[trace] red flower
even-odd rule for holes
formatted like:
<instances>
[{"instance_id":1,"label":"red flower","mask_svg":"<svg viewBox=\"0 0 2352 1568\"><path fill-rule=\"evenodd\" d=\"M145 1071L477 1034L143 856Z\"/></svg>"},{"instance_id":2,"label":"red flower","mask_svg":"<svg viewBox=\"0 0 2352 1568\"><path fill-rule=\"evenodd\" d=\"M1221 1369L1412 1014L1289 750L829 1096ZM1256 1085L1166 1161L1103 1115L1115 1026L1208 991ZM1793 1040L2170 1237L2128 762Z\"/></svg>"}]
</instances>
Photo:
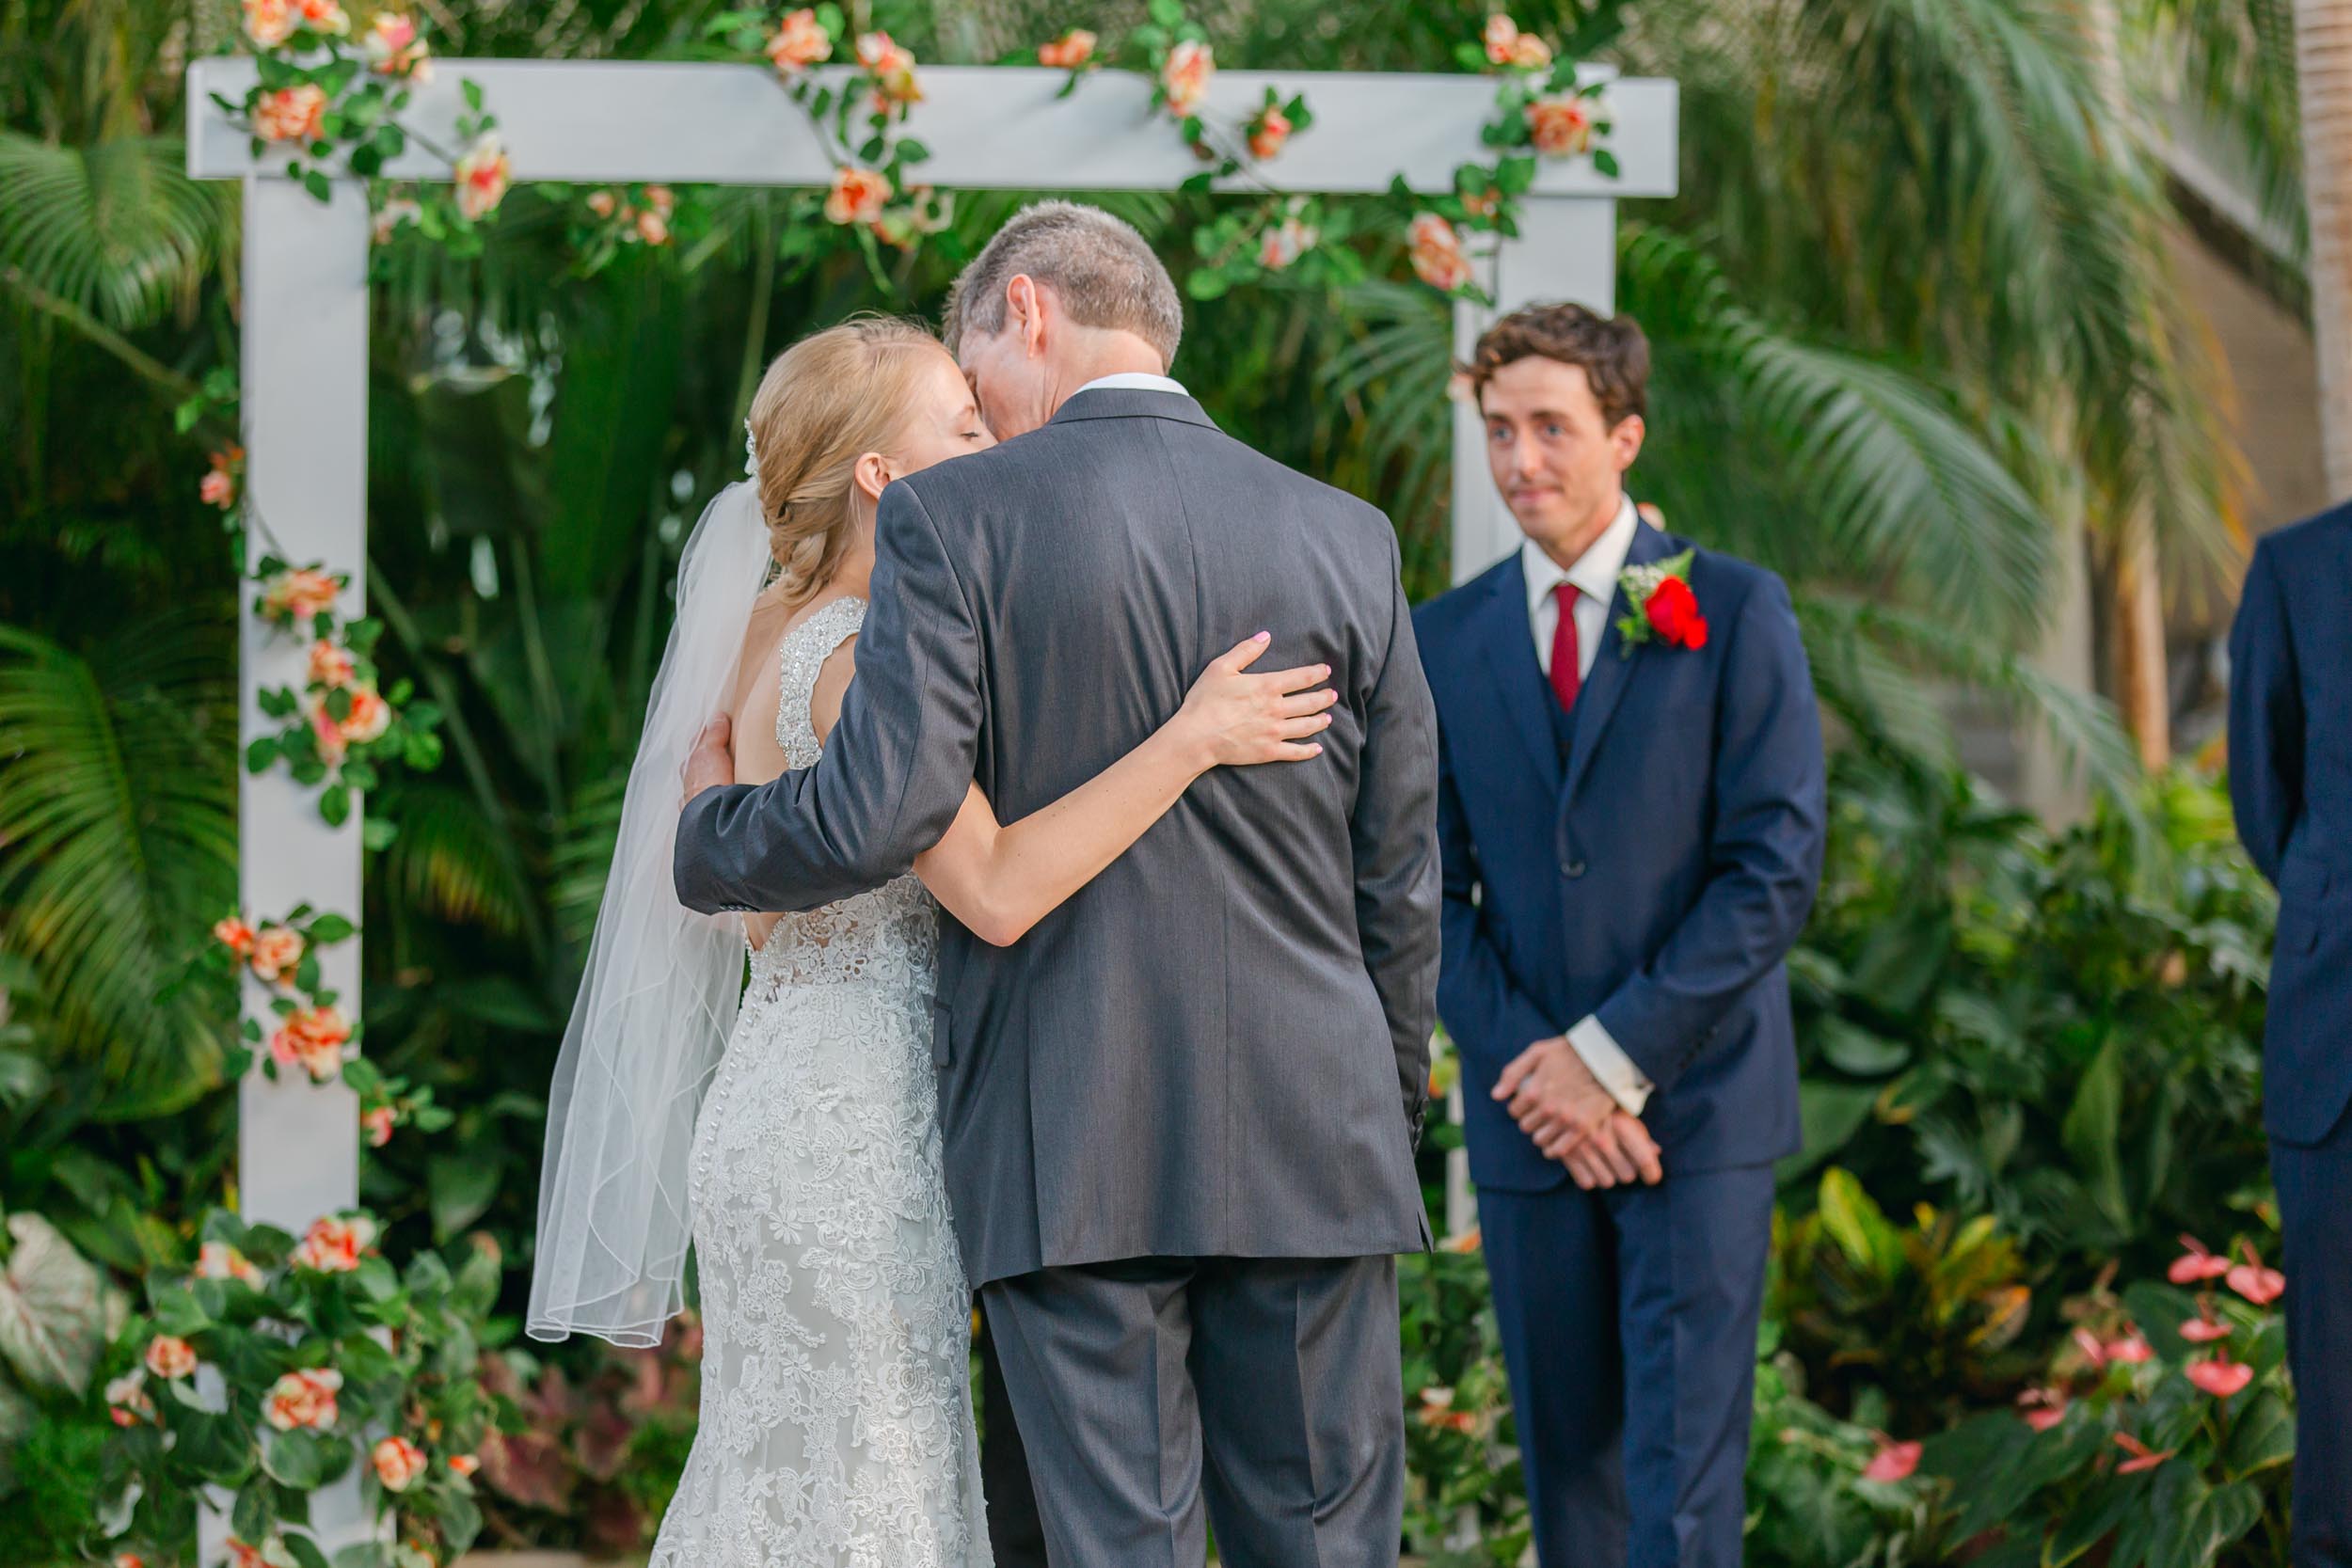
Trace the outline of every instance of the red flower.
<instances>
[{"instance_id":1,"label":"red flower","mask_svg":"<svg viewBox=\"0 0 2352 1568\"><path fill-rule=\"evenodd\" d=\"M2207 1297L2200 1299L2200 1317L2181 1324L2178 1331L2182 1338L2192 1343L2205 1343L2227 1339L2233 1331L2230 1326L2219 1322L2214 1317L2211 1299Z\"/></svg>"},{"instance_id":2,"label":"red flower","mask_svg":"<svg viewBox=\"0 0 2352 1568\"><path fill-rule=\"evenodd\" d=\"M2064 1419L2069 1402L2061 1389L2055 1387L2040 1387L2026 1390L2019 1396L2017 1402L2023 1420L2036 1433L2045 1432L2058 1425Z\"/></svg>"},{"instance_id":3,"label":"red flower","mask_svg":"<svg viewBox=\"0 0 2352 1568\"><path fill-rule=\"evenodd\" d=\"M2113 1441L2132 1457L2117 1465L2118 1475L2128 1475L2155 1468L2172 1456L2175 1450L2155 1451L2129 1433L2119 1431L2113 1434Z\"/></svg>"},{"instance_id":4,"label":"red flower","mask_svg":"<svg viewBox=\"0 0 2352 1568\"><path fill-rule=\"evenodd\" d=\"M2240 1243L2245 1263L2228 1268L2225 1279L2228 1287L2256 1306L2267 1307L2283 1295L2285 1281L2282 1273L2263 1266L2250 1243Z\"/></svg>"},{"instance_id":5,"label":"red flower","mask_svg":"<svg viewBox=\"0 0 2352 1568\"><path fill-rule=\"evenodd\" d=\"M1891 1482L1906 1480L1915 1473L1922 1456L1923 1444L1917 1441L1897 1442L1882 1436L1878 1450L1863 1469L1862 1478L1867 1481Z\"/></svg>"},{"instance_id":6,"label":"red flower","mask_svg":"<svg viewBox=\"0 0 2352 1568\"><path fill-rule=\"evenodd\" d=\"M2232 1360L2225 1351L2217 1351L2210 1359L2191 1363L2185 1370L2188 1380L2199 1389L2217 1399L2225 1400L2243 1390L2252 1380L2254 1373L2250 1365Z\"/></svg>"},{"instance_id":7,"label":"red flower","mask_svg":"<svg viewBox=\"0 0 2352 1568\"><path fill-rule=\"evenodd\" d=\"M2168 1270L2168 1277L2172 1284L2184 1286L2221 1276L2228 1273L2231 1266L2226 1259L2210 1254L2196 1238L2185 1234L2179 1239L2185 1249L2184 1256L2174 1260Z\"/></svg>"},{"instance_id":8,"label":"red flower","mask_svg":"<svg viewBox=\"0 0 2352 1568\"><path fill-rule=\"evenodd\" d=\"M1687 580L1677 577L1665 577L1650 594L1643 610L1652 628L1668 645L1697 649L1705 647L1708 638L1708 623L1699 610L1696 599Z\"/></svg>"}]
</instances>

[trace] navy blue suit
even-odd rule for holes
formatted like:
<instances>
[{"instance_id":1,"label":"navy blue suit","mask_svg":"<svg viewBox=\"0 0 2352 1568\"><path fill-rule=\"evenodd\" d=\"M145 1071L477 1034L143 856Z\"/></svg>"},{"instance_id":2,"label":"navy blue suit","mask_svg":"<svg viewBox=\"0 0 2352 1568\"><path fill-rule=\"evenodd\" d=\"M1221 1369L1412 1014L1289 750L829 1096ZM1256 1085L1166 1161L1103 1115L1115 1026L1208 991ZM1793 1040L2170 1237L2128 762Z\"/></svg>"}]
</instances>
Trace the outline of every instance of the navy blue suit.
<instances>
[{"instance_id":1,"label":"navy blue suit","mask_svg":"<svg viewBox=\"0 0 2352 1568\"><path fill-rule=\"evenodd\" d=\"M1518 554L1419 610L1415 629L1439 716L1443 946L1438 1011L1462 1058L1470 1163L1513 1391L1540 1560L1548 1568L1689 1568L1739 1562L1754 1357L1772 1196L1771 1163L1800 1147L1795 1049L1783 959L1808 914L1820 869L1826 790L1818 709L1790 600L1776 577L1739 560L1699 550L1690 580L1710 632L1704 649L1621 643L1622 592L1572 714L1562 710L1537 664ZM1502 1068L1535 1040L1562 1034L1593 1014L1655 1086L1643 1117L1663 1150L1664 1183L1586 1194L1489 1097ZM1686 546L1645 526L1636 531L1628 564L1657 562Z\"/></svg>"},{"instance_id":2,"label":"navy blue suit","mask_svg":"<svg viewBox=\"0 0 2352 1568\"><path fill-rule=\"evenodd\" d=\"M2352 1206L2352 505L2264 537L2251 562L2231 640L2230 780L2239 833L2253 862L2279 888L2280 904L2265 1042L2265 1111L2284 1240L2289 1359L2297 1392L2298 1438L2293 1497L2293 1559L2298 1568L2352 1564L2352 1239L2344 1218Z\"/></svg>"}]
</instances>

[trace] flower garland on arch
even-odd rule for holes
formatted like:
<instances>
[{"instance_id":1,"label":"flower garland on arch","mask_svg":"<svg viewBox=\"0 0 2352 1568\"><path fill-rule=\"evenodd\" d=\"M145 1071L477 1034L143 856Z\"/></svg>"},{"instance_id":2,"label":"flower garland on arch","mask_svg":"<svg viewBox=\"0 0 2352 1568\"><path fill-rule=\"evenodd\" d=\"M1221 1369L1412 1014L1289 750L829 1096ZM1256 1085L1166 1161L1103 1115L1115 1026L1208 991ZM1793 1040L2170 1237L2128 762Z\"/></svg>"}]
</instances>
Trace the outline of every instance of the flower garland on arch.
<instances>
[{"instance_id":1,"label":"flower garland on arch","mask_svg":"<svg viewBox=\"0 0 2352 1568\"><path fill-rule=\"evenodd\" d=\"M361 28L340 0L240 0L241 33L257 64L256 81L240 103L215 94L215 106L247 133L254 159L284 154L286 173L321 200L329 199L334 173L373 182L415 143L451 166L452 184L436 188L430 203L406 197L393 222L413 221L430 236L464 255L480 249L478 227L499 205L508 184L509 164L476 83L461 83L467 107L457 123L463 150L441 149L404 121L414 88L432 80L435 60L415 16L390 6L377 10Z\"/></svg>"}]
</instances>

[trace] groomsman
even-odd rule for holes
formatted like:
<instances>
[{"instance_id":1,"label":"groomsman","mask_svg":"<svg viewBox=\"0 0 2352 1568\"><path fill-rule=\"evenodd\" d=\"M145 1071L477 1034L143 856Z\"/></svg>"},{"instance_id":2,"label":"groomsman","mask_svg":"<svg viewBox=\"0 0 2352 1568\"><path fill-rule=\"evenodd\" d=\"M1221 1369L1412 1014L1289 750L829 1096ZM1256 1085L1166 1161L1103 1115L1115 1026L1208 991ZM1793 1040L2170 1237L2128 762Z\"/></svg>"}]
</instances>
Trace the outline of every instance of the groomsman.
<instances>
[{"instance_id":1,"label":"groomsman","mask_svg":"<svg viewBox=\"0 0 2352 1568\"><path fill-rule=\"evenodd\" d=\"M1637 325L1560 304L1520 310L1489 329L1466 370L1485 420L1491 474L1526 537L1519 550L1417 613L1416 632L1439 714L1443 944L1438 1010L1463 1058L1470 1159L1510 1379L1539 1560L1545 1568L1727 1568L1740 1560L1754 1361L1773 1197L1772 1162L1800 1147L1793 1034L1783 958L1809 911L1821 863L1825 782L1818 711L1788 594L1772 573L1665 534L1641 520L1621 482L1644 443L1648 349Z\"/></svg>"},{"instance_id":2,"label":"groomsman","mask_svg":"<svg viewBox=\"0 0 2352 1568\"><path fill-rule=\"evenodd\" d=\"M2239 833L2253 862L2279 889L2280 902L2265 1043L2265 1113L2284 1242L2289 1365L2297 1394L2297 1439L2292 1497L2292 1560L2297 1568L2340 1568L2352 1563L2352 1233L2344 1220L2352 1206L2352 504L2263 538L2253 557L2231 640L2230 783Z\"/></svg>"}]
</instances>

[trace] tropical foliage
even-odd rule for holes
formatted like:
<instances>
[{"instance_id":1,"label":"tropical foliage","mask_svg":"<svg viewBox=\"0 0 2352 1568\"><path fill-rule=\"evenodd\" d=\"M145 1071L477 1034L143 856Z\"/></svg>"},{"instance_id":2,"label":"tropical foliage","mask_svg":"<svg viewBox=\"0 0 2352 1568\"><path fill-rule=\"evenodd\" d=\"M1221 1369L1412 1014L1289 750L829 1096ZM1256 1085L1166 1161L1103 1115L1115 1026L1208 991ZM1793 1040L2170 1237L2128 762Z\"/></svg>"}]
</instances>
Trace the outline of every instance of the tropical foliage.
<instances>
[{"instance_id":1,"label":"tropical foliage","mask_svg":"<svg viewBox=\"0 0 2352 1568\"><path fill-rule=\"evenodd\" d=\"M190 1465L243 1490L246 1526L300 1539L290 1465L378 1472L372 1449L265 1437L269 1391L388 1313L443 1314L388 1367L362 1351L338 1399L437 1460L481 1452L478 1481L428 1466L419 1549L444 1550L482 1524L497 1541L622 1544L658 1513L682 1451L691 1346L628 1361L515 1344L548 1070L598 892L685 529L740 462L739 414L767 358L804 329L864 308L923 311L1020 195L963 196L916 248L822 216L831 191L514 188L476 245L444 243L468 216L396 208L373 256L368 561L370 690L412 687L442 766L360 775L372 835L364 909L363 1058L340 1065L373 1117L361 1180L383 1266L322 1275L210 1212L232 1199L236 984L276 984L212 934L235 906L235 610L244 589L221 516L238 483L236 192L183 175L183 63L236 36L235 6L26 0L0 10L0 1537L63 1561L126 1519L84 1481L133 1447L149 1488L127 1520L155 1557L180 1551ZM1809 1154L1788 1169L1758 1389L1751 1551L1759 1563L1920 1562L2022 1552L2084 1509L2182 1510L2212 1528L2162 1547L2110 1524L2109 1560L2258 1561L2279 1521L2285 1388L2262 1306L2206 1280L2247 1389L2206 1393L2180 1332L2206 1308L2142 1283L2172 1264L2178 1233L2273 1253L2254 1108L2271 906L2204 784L2141 779L2109 710L2033 664L2080 531L2102 542L2097 576L2139 516L2179 566L2230 541L2235 468L2164 256L2169 197L2130 98L2110 92L2089 0L1533 0L1502 49L1676 77L1683 86L1683 194L1624 210L1617 295L1653 338L1652 440L1632 480L1677 531L1773 565L1796 589L1821 699L1842 723L1830 865L1816 923L1795 959ZM1194 191L1105 198L1194 279L1181 373L1229 430L1391 511L1416 598L1446 584L1451 305L1423 283L1437 240L1336 202L1285 209ZM1515 1562L1527 1527L1481 1259L1463 1249L1409 1263L1405 1283L1413 1545L1438 1560ZM2286 0L2137 0L2121 12L2133 83L2183 87L2249 132L2280 220L2299 229ZM1467 0L1275 0L1200 16L1224 67L1426 71L1496 64L1486 6ZM434 7L437 56L707 57L745 23L718 0L529 8L460 0ZM1963 774L1947 715L1955 687L2043 728L2106 794L2088 821L2050 834ZM944 9L872 0L835 33L884 30L927 63L1014 58L1092 70L1067 6L1011 0ZM223 1372L239 1433L147 1380L158 1418L190 1423L185 1454L103 1397L161 1335ZM1998 1541L1936 1477L1999 1469L2021 1508ZM1313 134L1310 105L1281 98L1236 131L1244 142ZM262 1283L199 1281L205 1241L241 1247ZM2153 1357L2090 1367L2074 1331L2119 1343L2128 1321ZM419 1386L456 1402L439 1437L395 1418ZM336 663L289 710L364 707ZM1505 140L1579 135L1570 116L1525 103ZM1183 27L1137 35L1168 89ZM315 726L272 765L328 767ZM331 917L245 910L261 928Z\"/></svg>"}]
</instances>

